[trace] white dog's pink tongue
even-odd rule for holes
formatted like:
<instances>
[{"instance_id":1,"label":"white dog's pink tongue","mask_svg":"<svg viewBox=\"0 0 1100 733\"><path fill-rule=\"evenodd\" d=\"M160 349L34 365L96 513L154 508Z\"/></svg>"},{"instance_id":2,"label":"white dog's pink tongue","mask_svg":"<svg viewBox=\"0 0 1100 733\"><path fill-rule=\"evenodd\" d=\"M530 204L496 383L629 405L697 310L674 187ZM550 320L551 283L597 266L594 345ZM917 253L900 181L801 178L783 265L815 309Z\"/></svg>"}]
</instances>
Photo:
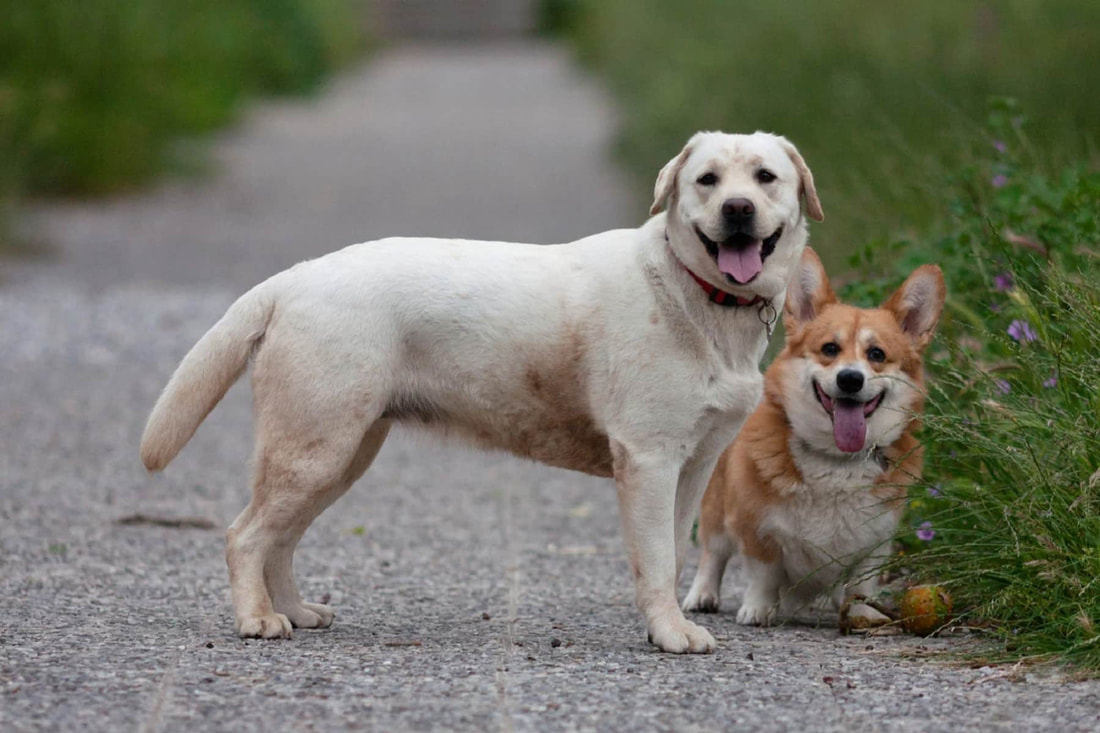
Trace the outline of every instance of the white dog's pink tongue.
<instances>
[{"instance_id":1,"label":"white dog's pink tongue","mask_svg":"<svg viewBox=\"0 0 1100 733\"><path fill-rule=\"evenodd\" d=\"M866 438L866 422L863 404L845 400L837 400L834 406L833 419L834 437L837 448L845 452L857 452L863 449Z\"/></svg>"},{"instance_id":2,"label":"white dog's pink tongue","mask_svg":"<svg viewBox=\"0 0 1100 733\"><path fill-rule=\"evenodd\" d=\"M739 283L747 283L762 271L762 259L761 254L762 242L757 240L745 247L738 248L727 244L720 244L717 260L718 267L720 271L732 277Z\"/></svg>"}]
</instances>

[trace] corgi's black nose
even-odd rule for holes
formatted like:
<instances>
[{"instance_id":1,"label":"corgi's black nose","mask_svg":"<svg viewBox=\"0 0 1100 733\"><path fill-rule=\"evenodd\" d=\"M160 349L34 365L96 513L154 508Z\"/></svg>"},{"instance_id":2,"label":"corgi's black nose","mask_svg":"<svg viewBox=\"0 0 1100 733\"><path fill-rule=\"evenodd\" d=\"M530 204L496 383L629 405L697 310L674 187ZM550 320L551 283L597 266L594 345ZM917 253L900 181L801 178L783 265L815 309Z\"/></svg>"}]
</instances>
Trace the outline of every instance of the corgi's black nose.
<instances>
[{"instance_id":1,"label":"corgi's black nose","mask_svg":"<svg viewBox=\"0 0 1100 733\"><path fill-rule=\"evenodd\" d=\"M845 393L851 394L859 392L862 388L864 384L864 376L860 371L852 369L844 369L838 373L836 380L838 388Z\"/></svg>"}]
</instances>

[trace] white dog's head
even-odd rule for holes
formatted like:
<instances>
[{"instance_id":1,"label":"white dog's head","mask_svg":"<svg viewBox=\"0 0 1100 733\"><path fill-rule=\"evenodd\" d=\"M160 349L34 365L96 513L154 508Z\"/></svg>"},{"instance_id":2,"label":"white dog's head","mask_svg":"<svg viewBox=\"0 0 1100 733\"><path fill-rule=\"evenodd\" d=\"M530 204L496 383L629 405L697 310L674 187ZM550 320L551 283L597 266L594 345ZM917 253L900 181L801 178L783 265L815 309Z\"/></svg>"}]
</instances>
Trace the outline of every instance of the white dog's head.
<instances>
[{"instance_id":1,"label":"white dog's head","mask_svg":"<svg viewBox=\"0 0 1100 733\"><path fill-rule=\"evenodd\" d=\"M662 168L657 178L651 215L668 208L667 226L670 245L684 264L711 284L738 295L778 296L786 287L806 240L806 227L799 201L804 194L807 214L816 221L824 219L811 172L793 144L780 136L759 132L749 135L700 132L691 138L680 153Z\"/></svg>"}]
</instances>

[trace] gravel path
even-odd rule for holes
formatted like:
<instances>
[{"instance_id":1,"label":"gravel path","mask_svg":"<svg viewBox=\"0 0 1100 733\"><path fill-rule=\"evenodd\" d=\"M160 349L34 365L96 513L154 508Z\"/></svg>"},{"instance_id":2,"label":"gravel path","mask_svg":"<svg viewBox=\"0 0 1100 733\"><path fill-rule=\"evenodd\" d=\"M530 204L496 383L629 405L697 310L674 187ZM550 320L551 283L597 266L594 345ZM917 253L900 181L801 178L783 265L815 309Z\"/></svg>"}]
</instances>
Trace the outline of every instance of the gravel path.
<instances>
[{"instance_id":1,"label":"gravel path","mask_svg":"<svg viewBox=\"0 0 1100 733\"><path fill-rule=\"evenodd\" d=\"M52 205L31 212L30 229L59 248L51 261L3 264L0 299L0 730L374 729L557 730L885 729L914 731L934 728L1092 730L1100 727L1100 686L1038 679L1012 683L1002 670L956 668L921 659L948 642L903 638L841 638L827 623L763 630L738 628L728 612L705 620L720 641L716 655L679 658L657 653L645 641L619 536L613 487L605 481L396 434L364 480L312 527L297 555L297 574L306 598L328 596L339 611L335 627L282 642L241 641L233 635L221 531L247 502L246 465L251 437L247 384L235 387L164 476L149 477L138 464L137 445L148 409L179 358L245 287L298 260L389 233L558 241L642 221L646 202L631 201L606 155L613 122L606 100L551 46L486 47L404 47L387 51L310 103L266 105L215 147L216 176L110 202ZM211 529L118 523L138 514L207 520Z\"/></svg>"}]
</instances>

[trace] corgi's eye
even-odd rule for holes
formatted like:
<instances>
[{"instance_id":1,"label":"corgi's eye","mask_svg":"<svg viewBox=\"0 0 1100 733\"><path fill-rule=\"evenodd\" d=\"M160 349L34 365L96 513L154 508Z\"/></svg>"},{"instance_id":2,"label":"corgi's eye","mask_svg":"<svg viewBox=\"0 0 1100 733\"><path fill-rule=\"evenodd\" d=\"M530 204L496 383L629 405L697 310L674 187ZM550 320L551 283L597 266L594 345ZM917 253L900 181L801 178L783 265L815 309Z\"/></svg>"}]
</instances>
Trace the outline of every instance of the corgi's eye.
<instances>
[{"instance_id":1,"label":"corgi's eye","mask_svg":"<svg viewBox=\"0 0 1100 733\"><path fill-rule=\"evenodd\" d=\"M697 183L704 186L714 186L717 182L717 176L713 173L708 172L702 175L697 179Z\"/></svg>"},{"instance_id":2,"label":"corgi's eye","mask_svg":"<svg viewBox=\"0 0 1100 733\"><path fill-rule=\"evenodd\" d=\"M886 354L881 348L873 347L868 350L867 355L868 360L872 362L884 362L886 359Z\"/></svg>"},{"instance_id":3,"label":"corgi's eye","mask_svg":"<svg viewBox=\"0 0 1100 733\"><path fill-rule=\"evenodd\" d=\"M838 355L841 350L840 346L834 342L827 342L822 346L821 351L826 357L834 357Z\"/></svg>"}]
</instances>

